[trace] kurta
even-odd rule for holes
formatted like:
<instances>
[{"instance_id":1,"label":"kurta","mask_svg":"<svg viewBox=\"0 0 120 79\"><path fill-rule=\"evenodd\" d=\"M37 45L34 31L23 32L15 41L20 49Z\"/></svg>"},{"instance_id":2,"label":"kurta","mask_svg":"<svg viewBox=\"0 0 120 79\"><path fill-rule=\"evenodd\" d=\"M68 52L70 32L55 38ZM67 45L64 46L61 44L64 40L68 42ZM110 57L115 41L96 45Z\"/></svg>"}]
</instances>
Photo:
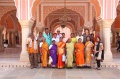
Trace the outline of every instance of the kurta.
<instances>
[{"instance_id":1,"label":"kurta","mask_svg":"<svg viewBox=\"0 0 120 79\"><path fill-rule=\"evenodd\" d=\"M38 53L38 42L36 43L37 49L35 51L34 46L34 41L32 41L32 46L30 48L29 44L30 46L30 42L28 42L28 53Z\"/></svg>"},{"instance_id":2,"label":"kurta","mask_svg":"<svg viewBox=\"0 0 120 79\"><path fill-rule=\"evenodd\" d=\"M48 52L48 48L49 50L47 42L43 42L41 49L42 56L41 57L42 61L42 65L43 67L47 67L47 62Z\"/></svg>"},{"instance_id":3,"label":"kurta","mask_svg":"<svg viewBox=\"0 0 120 79\"><path fill-rule=\"evenodd\" d=\"M76 43L75 46L76 51L75 49L76 53L76 66L83 66L85 64L84 59L84 49L85 47L83 43Z\"/></svg>"},{"instance_id":4,"label":"kurta","mask_svg":"<svg viewBox=\"0 0 120 79\"><path fill-rule=\"evenodd\" d=\"M92 48L94 45L91 41L89 41L85 43L85 49L86 57L85 55L86 60L85 58L86 62L86 65L90 65L91 64L91 60Z\"/></svg>"},{"instance_id":5,"label":"kurta","mask_svg":"<svg viewBox=\"0 0 120 79\"><path fill-rule=\"evenodd\" d=\"M50 55L53 61L52 62L52 66L54 66L54 68L57 64L57 45L55 43L54 45L50 45Z\"/></svg>"},{"instance_id":6,"label":"kurta","mask_svg":"<svg viewBox=\"0 0 120 79\"><path fill-rule=\"evenodd\" d=\"M95 53L95 58L98 60L104 59L104 50L101 50L101 46L103 46L103 44L101 42L97 43L96 41L95 46L95 50L100 52ZM102 51L99 51L100 50Z\"/></svg>"},{"instance_id":7,"label":"kurta","mask_svg":"<svg viewBox=\"0 0 120 79\"><path fill-rule=\"evenodd\" d=\"M50 46L52 41L52 37L51 33L48 33L48 36L44 31L43 36L46 40L46 41L48 44L48 46Z\"/></svg>"},{"instance_id":8,"label":"kurta","mask_svg":"<svg viewBox=\"0 0 120 79\"><path fill-rule=\"evenodd\" d=\"M82 35L80 36L75 37L77 38L77 42L80 37L83 43L83 36Z\"/></svg>"},{"instance_id":9,"label":"kurta","mask_svg":"<svg viewBox=\"0 0 120 79\"><path fill-rule=\"evenodd\" d=\"M71 41L71 43L67 43L66 45L67 53L67 67L73 67L73 57L74 49L74 45Z\"/></svg>"},{"instance_id":10,"label":"kurta","mask_svg":"<svg viewBox=\"0 0 120 79\"><path fill-rule=\"evenodd\" d=\"M58 68L63 68L65 63L62 61L62 56L65 52L65 42L58 42L57 46L58 48Z\"/></svg>"}]
</instances>

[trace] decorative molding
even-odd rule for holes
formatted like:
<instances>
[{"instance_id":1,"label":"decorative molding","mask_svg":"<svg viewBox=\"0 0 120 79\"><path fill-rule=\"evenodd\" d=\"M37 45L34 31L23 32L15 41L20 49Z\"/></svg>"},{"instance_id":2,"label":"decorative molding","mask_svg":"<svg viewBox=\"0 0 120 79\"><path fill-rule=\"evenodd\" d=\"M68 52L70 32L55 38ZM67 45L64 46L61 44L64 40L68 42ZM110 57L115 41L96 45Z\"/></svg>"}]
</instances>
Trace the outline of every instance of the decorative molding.
<instances>
[{"instance_id":1,"label":"decorative molding","mask_svg":"<svg viewBox=\"0 0 120 79\"><path fill-rule=\"evenodd\" d=\"M93 25L93 23L89 21L85 21L84 26L88 28L92 27Z\"/></svg>"},{"instance_id":2,"label":"decorative molding","mask_svg":"<svg viewBox=\"0 0 120 79\"><path fill-rule=\"evenodd\" d=\"M41 0L42 3L64 3L64 0ZM69 3L67 2L71 3L75 2L74 3L86 2L90 2L90 0L68 0L65 2Z\"/></svg>"},{"instance_id":3,"label":"decorative molding","mask_svg":"<svg viewBox=\"0 0 120 79\"><path fill-rule=\"evenodd\" d=\"M0 6L15 6L15 3L0 3Z\"/></svg>"},{"instance_id":4,"label":"decorative molding","mask_svg":"<svg viewBox=\"0 0 120 79\"><path fill-rule=\"evenodd\" d=\"M0 6L0 19L1 21L1 17L6 13L9 11L16 10L16 7L14 6Z\"/></svg>"},{"instance_id":5,"label":"decorative molding","mask_svg":"<svg viewBox=\"0 0 120 79\"><path fill-rule=\"evenodd\" d=\"M88 4L86 3L80 3L76 4L78 3L74 4L70 3L72 4L67 4L67 9L71 9L71 10L75 11L81 15L84 19L85 20L87 21L88 19L87 11L88 7ZM42 20L43 23L44 21L44 20L48 14L53 12L54 11L58 9L60 9L64 8L63 2L62 5L60 2L59 5L55 4L51 3L53 4L41 4L41 8L43 11L43 13L41 13L42 18L41 16ZM76 5L76 6L75 7L75 5Z\"/></svg>"}]
</instances>

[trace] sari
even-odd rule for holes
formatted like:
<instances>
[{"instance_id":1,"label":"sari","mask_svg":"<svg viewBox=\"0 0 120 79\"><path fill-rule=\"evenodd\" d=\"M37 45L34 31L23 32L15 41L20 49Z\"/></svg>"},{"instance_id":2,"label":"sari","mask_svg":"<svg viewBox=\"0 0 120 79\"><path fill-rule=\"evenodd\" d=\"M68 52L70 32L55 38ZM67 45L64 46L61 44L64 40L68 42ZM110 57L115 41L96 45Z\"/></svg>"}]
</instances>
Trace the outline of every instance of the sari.
<instances>
[{"instance_id":1,"label":"sari","mask_svg":"<svg viewBox=\"0 0 120 79\"><path fill-rule=\"evenodd\" d=\"M85 43L85 49L86 57L85 55L86 65L90 66L91 64L91 60L92 56L91 58L92 51L92 47L95 45L90 41L89 41Z\"/></svg>"},{"instance_id":2,"label":"sari","mask_svg":"<svg viewBox=\"0 0 120 79\"><path fill-rule=\"evenodd\" d=\"M76 66L84 66L85 63L84 58L84 49L85 47L83 43L77 43L75 44L76 54Z\"/></svg>"},{"instance_id":3,"label":"sari","mask_svg":"<svg viewBox=\"0 0 120 79\"><path fill-rule=\"evenodd\" d=\"M73 67L73 55L74 49L74 45L71 41L71 43L67 43L66 45L67 53L67 67Z\"/></svg>"},{"instance_id":4,"label":"sari","mask_svg":"<svg viewBox=\"0 0 120 79\"><path fill-rule=\"evenodd\" d=\"M52 59L52 64L51 62L52 67L56 67L57 63L57 45L55 43L54 45L50 45L50 49L49 47L50 51L50 55Z\"/></svg>"},{"instance_id":5,"label":"sari","mask_svg":"<svg viewBox=\"0 0 120 79\"><path fill-rule=\"evenodd\" d=\"M72 39L71 37L71 42L75 45L77 41L77 39L78 38L74 37ZM75 59L75 54L73 57L73 61L75 62L76 58Z\"/></svg>"},{"instance_id":6,"label":"sari","mask_svg":"<svg viewBox=\"0 0 120 79\"><path fill-rule=\"evenodd\" d=\"M47 59L48 55L48 46L47 42L43 42L42 47L41 45L41 49L42 57L41 55L42 65L43 67L47 67L47 61L48 57Z\"/></svg>"},{"instance_id":7,"label":"sari","mask_svg":"<svg viewBox=\"0 0 120 79\"><path fill-rule=\"evenodd\" d=\"M58 48L58 68L63 68L65 64L66 63L62 61L62 56L65 52L65 42L58 42L57 46Z\"/></svg>"},{"instance_id":8,"label":"sari","mask_svg":"<svg viewBox=\"0 0 120 79\"><path fill-rule=\"evenodd\" d=\"M76 37L72 37L74 38L71 38L72 43L75 44L77 42L77 38Z\"/></svg>"}]
</instances>

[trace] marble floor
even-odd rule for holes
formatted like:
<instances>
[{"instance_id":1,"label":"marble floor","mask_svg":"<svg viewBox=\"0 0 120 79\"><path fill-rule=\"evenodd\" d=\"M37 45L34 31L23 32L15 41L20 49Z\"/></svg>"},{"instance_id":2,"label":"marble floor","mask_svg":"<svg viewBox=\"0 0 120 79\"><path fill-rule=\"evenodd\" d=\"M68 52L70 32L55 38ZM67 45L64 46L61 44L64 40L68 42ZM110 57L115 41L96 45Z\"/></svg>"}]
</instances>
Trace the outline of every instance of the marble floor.
<instances>
[{"instance_id":1,"label":"marble floor","mask_svg":"<svg viewBox=\"0 0 120 79\"><path fill-rule=\"evenodd\" d=\"M95 70L95 68L89 69L79 69L75 68L71 69L56 69L48 68L44 69L44 68L35 69L31 69L27 67L0 67L0 79L120 79L120 68L114 67L104 67L100 70ZM17 63L19 61L20 51L21 53L21 48L7 48L4 52L0 52L0 63ZM120 65L120 52L118 52L117 53L116 48L112 48L113 58L115 63L119 63Z\"/></svg>"},{"instance_id":2,"label":"marble floor","mask_svg":"<svg viewBox=\"0 0 120 79\"><path fill-rule=\"evenodd\" d=\"M5 49L5 51L4 52L0 52L0 63L6 62L7 63L14 62L18 62L19 60L21 51L21 47L16 47L18 48L9 48ZM111 48L111 49L113 56L113 61L120 64L120 60L119 62L120 58L120 52L118 52L117 53L116 48Z\"/></svg>"},{"instance_id":3,"label":"marble floor","mask_svg":"<svg viewBox=\"0 0 120 79\"><path fill-rule=\"evenodd\" d=\"M120 70L116 68L102 68L102 70L95 70L94 68L92 69L76 69L78 68L70 69L54 69L48 68L44 69L42 68L38 69L22 68L0 68L0 79L120 79Z\"/></svg>"}]
</instances>

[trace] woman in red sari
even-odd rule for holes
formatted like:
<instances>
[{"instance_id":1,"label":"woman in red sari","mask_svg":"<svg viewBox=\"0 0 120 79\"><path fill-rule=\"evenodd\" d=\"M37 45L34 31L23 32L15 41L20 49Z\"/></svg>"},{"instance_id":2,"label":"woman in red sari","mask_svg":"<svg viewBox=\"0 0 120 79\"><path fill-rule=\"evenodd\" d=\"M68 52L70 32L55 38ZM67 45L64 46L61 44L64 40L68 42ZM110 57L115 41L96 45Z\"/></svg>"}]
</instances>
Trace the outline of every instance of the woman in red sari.
<instances>
[{"instance_id":1,"label":"woman in red sari","mask_svg":"<svg viewBox=\"0 0 120 79\"><path fill-rule=\"evenodd\" d=\"M66 45L64 41L63 43L63 39L64 38L60 37L60 43L59 41L57 45L58 49L58 68L63 68L65 64L66 63L62 61L62 55L65 54L65 47Z\"/></svg>"}]
</instances>

